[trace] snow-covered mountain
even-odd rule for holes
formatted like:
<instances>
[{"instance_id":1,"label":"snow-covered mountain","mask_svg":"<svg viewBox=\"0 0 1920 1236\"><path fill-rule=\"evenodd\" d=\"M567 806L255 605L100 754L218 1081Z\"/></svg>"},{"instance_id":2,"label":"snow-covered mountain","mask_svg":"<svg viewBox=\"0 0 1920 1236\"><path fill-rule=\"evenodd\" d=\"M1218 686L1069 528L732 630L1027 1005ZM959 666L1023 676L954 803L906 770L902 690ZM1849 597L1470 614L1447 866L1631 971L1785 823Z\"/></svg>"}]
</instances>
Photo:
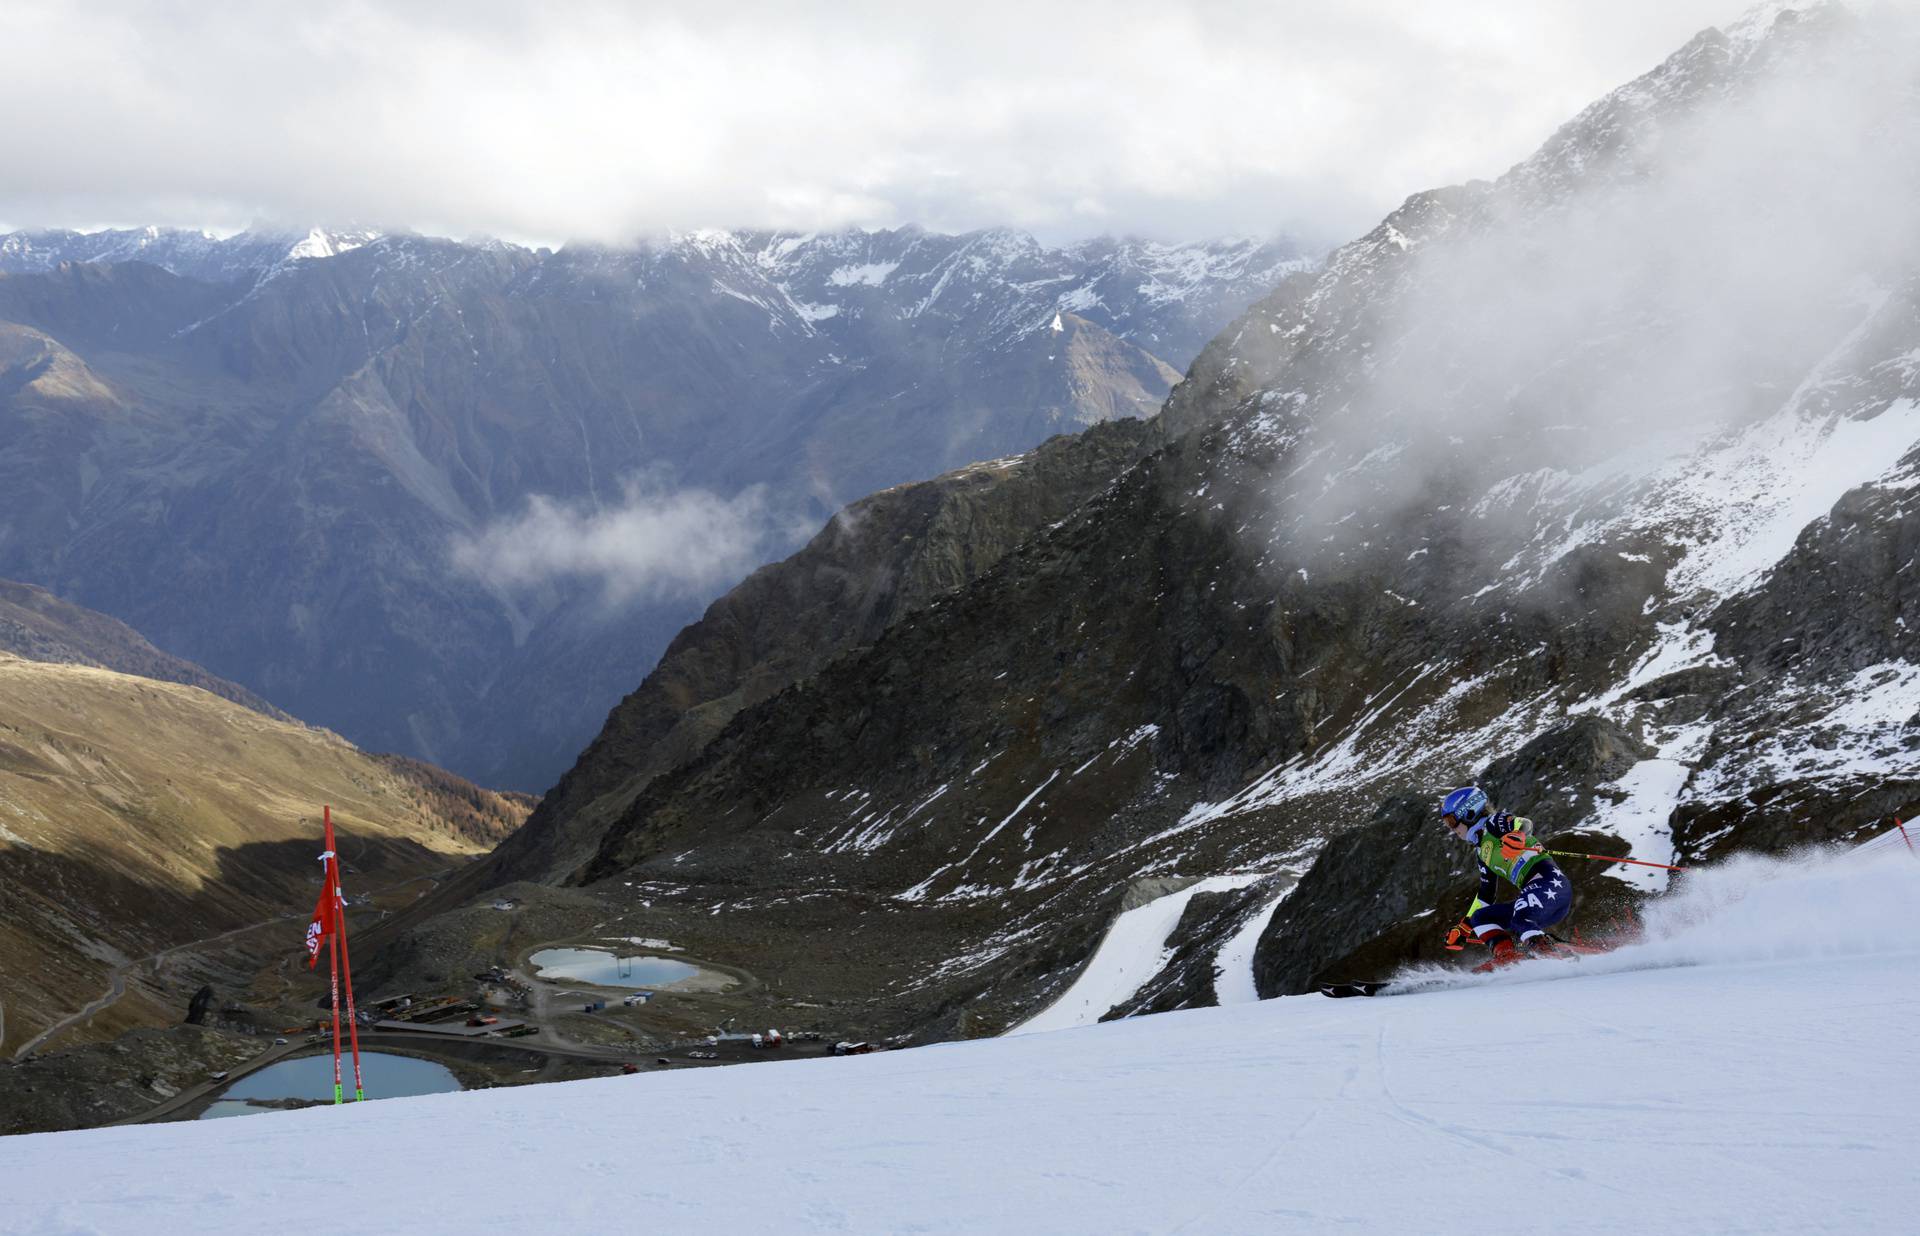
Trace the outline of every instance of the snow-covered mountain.
<instances>
[{"instance_id":1,"label":"snow-covered mountain","mask_svg":"<svg viewBox=\"0 0 1920 1236\"><path fill-rule=\"evenodd\" d=\"M378 238L379 232L365 229L330 230L316 227L303 234L270 229L250 230L227 236L187 229L149 227L137 229L109 229L86 233L63 229L0 234L0 273L34 273L55 270L64 262L113 263L136 261L152 264L179 276L216 283L243 282L250 284L296 260L337 256Z\"/></svg>"},{"instance_id":2,"label":"snow-covered mountain","mask_svg":"<svg viewBox=\"0 0 1920 1236\"><path fill-rule=\"evenodd\" d=\"M704 266L713 274L717 289L760 306L786 329L836 339L882 323L933 315L971 323L984 343L1004 345L1021 336L1049 329L1058 315L1076 314L1150 351L1182 363L1211 338L1208 321L1230 319L1289 275L1313 263L1293 242L1243 239L1172 245L1134 239L1105 238L1052 248L1017 230L996 229L956 236L904 229L825 234L705 231L674 236L606 259L643 280L663 266Z\"/></svg>"},{"instance_id":3,"label":"snow-covered mountain","mask_svg":"<svg viewBox=\"0 0 1920 1236\"><path fill-rule=\"evenodd\" d=\"M365 745L429 757L494 783L544 789L705 600L866 492L1028 449L1053 434L1154 411L1200 344L1305 259L1282 242L1170 246L1115 240L1056 250L1006 230L948 237L914 229L813 236L702 232L619 249L530 250L510 244L356 232L249 232L230 237L148 230L0 236L0 478L10 493L0 530L0 571L125 619L155 641ZM678 553L683 536L671 520L689 519L709 536L700 555Z\"/></svg>"},{"instance_id":4,"label":"snow-covered mountain","mask_svg":"<svg viewBox=\"0 0 1920 1236\"><path fill-rule=\"evenodd\" d=\"M1001 342L1049 327L1055 314L1078 314L1178 365L1197 353L1217 329L1289 274L1312 266L1314 258L1289 239L1232 239L1172 244L1133 238L1104 238L1050 247L1013 228L953 235L908 228L830 233L791 233L706 229L620 247L569 246L562 261L634 278L672 281L671 271L696 270L713 278L712 291L763 308L773 329L838 340L852 323L867 317L918 318L940 305L941 316L984 312ZM304 233L259 228L227 236L185 229L149 227L98 231L46 230L0 234L0 273L44 273L68 262L145 262L181 276L211 282L258 281L298 261L338 256L383 238L378 230L313 228ZM466 247L523 250L502 241L466 241Z\"/></svg>"},{"instance_id":5,"label":"snow-covered mountain","mask_svg":"<svg viewBox=\"0 0 1920 1236\"><path fill-rule=\"evenodd\" d=\"M203 1122L10 1139L0 1169L10 1220L25 1231L252 1233L284 1222L288 1207L322 1191L335 1209L424 1235L503 1225L533 1230L589 1225L636 1209L675 1232L1406 1232L1465 1225L1518 1188L1526 1224L1572 1233L1714 1232L1883 1234L1907 1231L1920 1196L1909 1162L1920 1128L1920 1074L1899 1062L1920 1007L1920 960L1910 928L1920 865L1896 854L1781 871L1750 867L1699 889L1657 924L1655 940L1593 963L1550 963L1403 997L1331 1002L1314 995L1040 1034L849 1058L686 1071L405 1099Z\"/></svg>"},{"instance_id":6,"label":"snow-covered mountain","mask_svg":"<svg viewBox=\"0 0 1920 1236\"><path fill-rule=\"evenodd\" d=\"M1905 215L1920 188L1920 118L1910 86L1920 47L1900 14L1790 5L1697 37L1650 73L1594 104L1503 177L1419 194L1315 270L1297 273L1210 344L1157 420L1160 445L1137 460L1090 439L1076 481L1094 492L1067 516L1033 517L1019 543L801 678L723 629L754 606L724 601L620 712L511 848L531 861L504 873L553 878L541 830L598 853L559 877L594 890L629 929L751 963L867 1011L875 1032L937 1039L1002 1031L1066 990L1121 907L1229 873L1261 878L1193 896L1154 974L1113 1011L1212 1003L1219 948L1250 930L1261 995L1302 990L1329 967L1439 952L1439 932L1472 896L1466 857L1432 822L1437 793L1473 779L1579 851L1681 863L1871 833L1920 808L1920 598L1912 565L1920 551L1920 255ZM1570 859L1585 921L1611 919L1661 884ZM664 773L636 735L688 735L667 709L736 708L747 689L760 697ZM441 923L389 955L401 975L464 945ZM848 947L832 956L781 933L799 900ZM833 547L820 543L766 576L794 589ZM972 534L962 526L923 551L926 563L964 559Z\"/></svg>"}]
</instances>

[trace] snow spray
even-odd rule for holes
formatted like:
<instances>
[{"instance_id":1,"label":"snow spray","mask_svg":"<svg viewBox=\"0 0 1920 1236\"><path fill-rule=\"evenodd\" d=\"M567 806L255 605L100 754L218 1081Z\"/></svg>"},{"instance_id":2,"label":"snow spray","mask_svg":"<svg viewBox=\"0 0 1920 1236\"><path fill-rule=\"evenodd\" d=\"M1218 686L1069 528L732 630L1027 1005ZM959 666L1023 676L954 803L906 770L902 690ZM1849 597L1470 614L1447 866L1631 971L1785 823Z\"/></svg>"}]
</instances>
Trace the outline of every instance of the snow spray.
<instances>
[{"instance_id":1,"label":"snow spray","mask_svg":"<svg viewBox=\"0 0 1920 1236\"><path fill-rule=\"evenodd\" d=\"M1391 992L1407 993L1497 982L1534 982L1661 968L1746 964L1920 951L1920 867L1904 851L1816 848L1779 856L1738 855L1711 866L1692 868L1671 893L1646 903L1641 912L1643 937L1609 952L1570 960L1541 959L1483 975L1428 963L1402 968L1388 984Z\"/></svg>"}]
</instances>

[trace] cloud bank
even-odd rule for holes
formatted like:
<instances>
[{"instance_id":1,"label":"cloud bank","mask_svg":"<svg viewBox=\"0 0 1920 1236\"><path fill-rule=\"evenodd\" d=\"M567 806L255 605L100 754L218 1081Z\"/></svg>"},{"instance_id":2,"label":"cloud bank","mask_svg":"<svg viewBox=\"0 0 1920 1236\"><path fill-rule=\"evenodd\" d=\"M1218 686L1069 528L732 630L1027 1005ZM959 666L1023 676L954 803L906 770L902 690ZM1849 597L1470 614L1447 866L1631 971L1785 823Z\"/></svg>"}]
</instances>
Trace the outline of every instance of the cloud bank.
<instances>
[{"instance_id":1,"label":"cloud bank","mask_svg":"<svg viewBox=\"0 0 1920 1236\"><path fill-rule=\"evenodd\" d=\"M1737 16L1742 0L1462 1L1223 0L1185 4L1124 0L922 6L872 2L534 6L481 0L458 6L14 2L7 9L0 219L14 226L158 223L239 227L255 220L365 224L528 240L623 240L673 227L1016 224L1051 238L1124 230L1174 238L1280 229L1344 240L1410 192L1505 167L1591 98L1646 69L1697 30Z\"/></svg>"},{"instance_id":2,"label":"cloud bank","mask_svg":"<svg viewBox=\"0 0 1920 1236\"><path fill-rule=\"evenodd\" d=\"M610 605L636 600L704 599L725 590L762 563L779 532L769 514L764 487L754 487L728 499L702 489L667 489L644 480L629 481L621 505L610 508L567 505L537 494L520 515L494 523L478 535L456 539L451 550L455 568L505 592L524 592L571 579L597 583Z\"/></svg>"}]
</instances>

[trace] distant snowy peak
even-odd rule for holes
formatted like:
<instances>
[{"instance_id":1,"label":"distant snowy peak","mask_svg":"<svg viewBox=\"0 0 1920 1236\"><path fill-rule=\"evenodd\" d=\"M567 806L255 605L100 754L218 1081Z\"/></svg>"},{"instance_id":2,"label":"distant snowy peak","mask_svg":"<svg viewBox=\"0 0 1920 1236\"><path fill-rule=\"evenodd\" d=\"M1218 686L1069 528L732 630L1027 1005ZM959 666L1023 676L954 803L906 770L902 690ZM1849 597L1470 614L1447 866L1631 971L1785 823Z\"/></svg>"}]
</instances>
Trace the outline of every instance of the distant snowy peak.
<instances>
[{"instance_id":1,"label":"distant snowy peak","mask_svg":"<svg viewBox=\"0 0 1920 1236\"><path fill-rule=\"evenodd\" d=\"M700 230L644 241L627 250L574 248L568 251L597 270L626 269L642 284L673 278L676 271L698 272L729 294L766 305L776 320L803 332L845 332L876 320L966 322L1003 345L1049 325L1057 313L1075 313L1175 363L1185 363L1220 326L1291 274L1315 267L1316 258L1291 239L1231 239L1181 244L1109 237L1052 247L1021 231L1002 227L955 235L905 228L818 233Z\"/></svg>"},{"instance_id":2,"label":"distant snowy peak","mask_svg":"<svg viewBox=\"0 0 1920 1236\"><path fill-rule=\"evenodd\" d=\"M883 274L916 261L929 264L961 257L979 273L1013 273L1031 265L1056 272L1074 267L1096 272L1130 273L1175 289L1249 278L1265 278L1312 265L1305 247L1287 238L1236 238L1177 244L1105 237L1059 246L1046 246L1027 233L1005 227L951 235L909 227L889 230L852 230L829 234L706 231L671 235L666 243L640 246L656 254L695 253L706 257L731 256L750 261L778 279L805 279L829 268L832 284L878 283Z\"/></svg>"},{"instance_id":3,"label":"distant snowy peak","mask_svg":"<svg viewBox=\"0 0 1920 1236\"><path fill-rule=\"evenodd\" d=\"M828 275L828 283L842 287L854 285L879 286L899 267L899 262L872 262L861 264L851 264L837 267Z\"/></svg>"},{"instance_id":4,"label":"distant snowy peak","mask_svg":"<svg viewBox=\"0 0 1920 1236\"><path fill-rule=\"evenodd\" d=\"M1067 251L1116 276L1137 276L1151 293L1162 299L1180 299L1206 287L1249 281L1269 285L1291 273L1312 268L1314 261L1299 245L1285 239L1234 238L1177 245L1131 239L1115 242L1104 238L1074 246Z\"/></svg>"},{"instance_id":5,"label":"distant snowy peak","mask_svg":"<svg viewBox=\"0 0 1920 1236\"><path fill-rule=\"evenodd\" d=\"M1839 0L1767 0L1750 8L1740 17L1721 29L1733 47L1744 53L1760 45L1775 29L1783 16L1794 22L1812 15L1828 15L1844 12L1847 6Z\"/></svg>"},{"instance_id":6,"label":"distant snowy peak","mask_svg":"<svg viewBox=\"0 0 1920 1236\"><path fill-rule=\"evenodd\" d=\"M1636 174L1635 154L1646 149L1664 125L1698 105L1708 95L1736 88L1770 59L1792 56L1804 40L1814 40L1849 24L1853 12L1839 0L1772 0L1753 8L1723 29L1707 28L1650 71L1601 97L1564 125L1538 152L1508 172L1499 182L1504 186L1525 187L1543 195L1568 192L1573 185L1611 167L1626 175Z\"/></svg>"},{"instance_id":7,"label":"distant snowy peak","mask_svg":"<svg viewBox=\"0 0 1920 1236\"><path fill-rule=\"evenodd\" d=\"M303 233L272 229L250 230L224 237L202 230L146 227L135 229L109 229L87 233L61 229L0 235L0 273L30 273L51 270L67 262L115 263L136 261L158 266L174 274L210 282L256 281L288 263L339 256L381 237L379 232L367 229L336 230L314 227Z\"/></svg>"},{"instance_id":8,"label":"distant snowy peak","mask_svg":"<svg viewBox=\"0 0 1920 1236\"><path fill-rule=\"evenodd\" d=\"M1315 267L1316 259L1290 238L1231 239L1182 244L1107 237L1054 247L1011 227L948 235L910 227L806 233L713 229L673 232L624 247L569 245L555 254L487 240L456 241L362 229L252 230L225 237L174 229L23 232L0 236L0 273L44 272L67 262L146 262L187 278L257 290L298 270L363 250L373 277L415 278L497 250L514 250L531 262L526 289L556 278L588 290L609 279L652 297L719 297L765 311L768 329L778 335L824 341L833 355L851 355L890 323L938 329L987 349L1005 348L1047 327L1058 313L1075 314L1176 367L1183 367L1213 335L1290 274Z\"/></svg>"},{"instance_id":9,"label":"distant snowy peak","mask_svg":"<svg viewBox=\"0 0 1920 1236\"><path fill-rule=\"evenodd\" d=\"M382 233L366 229L332 232L316 227L287 250L286 259L291 260L334 257L360 247L380 238Z\"/></svg>"},{"instance_id":10,"label":"distant snowy peak","mask_svg":"<svg viewBox=\"0 0 1920 1236\"><path fill-rule=\"evenodd\" d=\"M222 245L222 241L209 232L149 227L137 229L112 229L86 233L64 229L13 233L0 237L0 269L12 274L51 269L67 261L112 262L143 260L159 265L202 257Z\"/></svg>"}]
</instances>

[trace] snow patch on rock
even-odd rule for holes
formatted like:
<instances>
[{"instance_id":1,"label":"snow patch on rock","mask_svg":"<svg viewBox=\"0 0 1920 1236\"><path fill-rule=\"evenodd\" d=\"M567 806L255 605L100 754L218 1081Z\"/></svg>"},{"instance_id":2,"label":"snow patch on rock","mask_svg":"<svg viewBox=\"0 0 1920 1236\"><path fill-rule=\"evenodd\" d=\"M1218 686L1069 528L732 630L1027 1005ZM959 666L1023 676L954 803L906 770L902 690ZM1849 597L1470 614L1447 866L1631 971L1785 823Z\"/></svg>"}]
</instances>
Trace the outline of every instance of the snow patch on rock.
<instances>
[{"instance_id":1,"label":"snow patch on rock","mask_svg":"<svg viewBox=\"0 0 1920 1236\"><path fill-rule=\"evenodd\" d=\"M1111 1008L1134 995L1172 956L1167 942L1192 897L1203 892L1233 891L1263 878L1260 872L1208 878L1119 915L1073 985L1044 1010L1006 1032L1012 1036L1096 1024Z\"/></svg>"}]
</instances>

